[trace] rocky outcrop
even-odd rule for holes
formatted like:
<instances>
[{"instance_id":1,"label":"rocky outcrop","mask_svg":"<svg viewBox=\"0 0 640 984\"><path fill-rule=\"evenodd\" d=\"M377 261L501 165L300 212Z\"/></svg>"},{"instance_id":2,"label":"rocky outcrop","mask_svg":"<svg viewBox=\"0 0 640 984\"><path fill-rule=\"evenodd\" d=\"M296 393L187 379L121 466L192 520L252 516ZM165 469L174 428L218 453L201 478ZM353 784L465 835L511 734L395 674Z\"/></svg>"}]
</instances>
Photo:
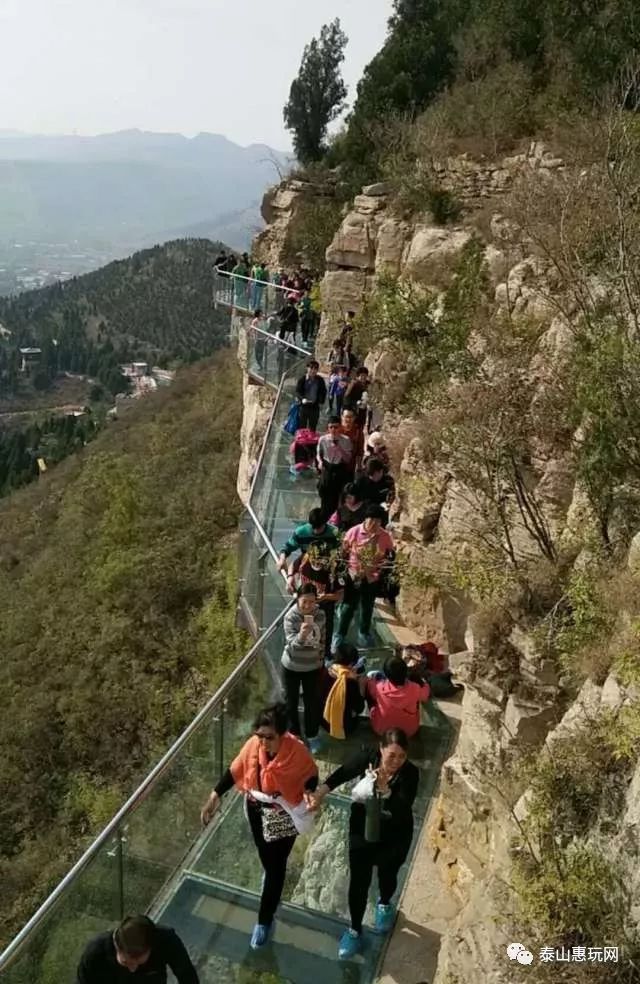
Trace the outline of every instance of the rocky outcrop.
<instances>
[{"instance_id":1,"label":"rocky outcrop","mask_svg":"<svg viewBox=\"0 0 640 984\"><path fill-rule=\"evenodd\" d=\"M334 186L330 180L320 184L289 178L267 191L262 199L261 212L267 226L253 241L253 254L271 270L278 270L288 267L292 261L290 243L297 229L305 220L305 208L316 201L323 201L334 196ZM300 257L299 262L304 263L304 257Z\"/></svg>"},{"instance_id":2,"label":"rocky outcrop","mask_svg":"<svg viewBox=\"0 0 640 984\"><path fill-rule=\"evenodd\" d=\"M243 372L243 414L240 437L240 459L238 469L237 488L239 497L245 505L248 501L251 485L275 400L275 393L270 387L258 385L251 381L247 373L247 350L246 319L234 313L232 328L232 332L238 340L238 359Z\"/></svg>"}]
</instances>

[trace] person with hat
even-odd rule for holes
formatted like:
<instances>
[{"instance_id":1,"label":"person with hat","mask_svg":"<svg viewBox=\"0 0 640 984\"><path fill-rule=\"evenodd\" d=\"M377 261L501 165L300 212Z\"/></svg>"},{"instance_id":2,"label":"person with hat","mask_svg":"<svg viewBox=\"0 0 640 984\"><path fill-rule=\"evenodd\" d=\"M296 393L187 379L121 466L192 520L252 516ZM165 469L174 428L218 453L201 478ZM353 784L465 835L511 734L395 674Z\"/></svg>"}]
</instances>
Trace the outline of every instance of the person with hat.
<instances>
[{"instance_id":1,"label":"person with hat","mask_svg":"<svg viewBox=\"0 0 640 984\"><path fill-rule=\"evenodd\" d=\"M382 434L378 429L369 434L366 444L363 459L363 465L366 465L368 459L374 457L381 461L386 469L390 469L390 456Z\"/></svg>"}]
</instances>

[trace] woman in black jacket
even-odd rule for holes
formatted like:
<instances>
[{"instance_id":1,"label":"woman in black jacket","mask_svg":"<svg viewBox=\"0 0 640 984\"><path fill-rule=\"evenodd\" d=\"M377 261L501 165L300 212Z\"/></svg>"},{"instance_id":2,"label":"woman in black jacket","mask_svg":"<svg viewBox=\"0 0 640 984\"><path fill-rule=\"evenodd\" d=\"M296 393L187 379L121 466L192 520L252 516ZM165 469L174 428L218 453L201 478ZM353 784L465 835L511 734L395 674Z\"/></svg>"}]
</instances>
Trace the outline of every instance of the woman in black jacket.
<instances>
[{"instance_id":1,"label":"woman in black jacket","mask_svg":"<svg viewBox=\"0 0 640 984\"><path fill-rule=\"evenodd\" d=\"M364 749L330 775L312 797L316 808L328 793L358 776L361 780L354 789L349 826L349 849L350 877L348 897L351 925L340 940L338 954L341 960L353 957L360 951L362 943L362 927L374 866L378 869L379 896L375 916L375 932L386 933L392 928L395 914L391 901L397 887L398 873L409 852L413 834L413 820L412 807L417 794L419 771L407 758L408 738L401 729L390 729L382 735L378 749Z\"/></svg>"}]
</instances>

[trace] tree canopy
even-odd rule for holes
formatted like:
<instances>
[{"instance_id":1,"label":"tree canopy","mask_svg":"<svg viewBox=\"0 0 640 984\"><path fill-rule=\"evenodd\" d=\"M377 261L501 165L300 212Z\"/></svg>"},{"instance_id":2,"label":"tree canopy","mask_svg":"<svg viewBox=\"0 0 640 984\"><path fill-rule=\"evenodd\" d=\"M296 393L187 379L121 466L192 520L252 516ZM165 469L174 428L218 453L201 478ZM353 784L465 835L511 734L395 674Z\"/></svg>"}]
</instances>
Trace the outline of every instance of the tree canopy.
<instances>
[{"instance_id":1,"label":"tree canopy","mask_svg":"<svg viewBox=\"0 0 640 984\"><path fill-rule=\"evenodd\" d=\"M341 75L340 66L344 59L344 50L348 40L340 26L341 22L337 19L330 24L322 27L319 38L315 38L305 47L298 76L292 83L288 101L283 111L286 127L292 132L295 152L301 163L308 164L320 160L324 153L328 125L337 117L344 108L347 90Z\"/></svg>"}]
</instances>

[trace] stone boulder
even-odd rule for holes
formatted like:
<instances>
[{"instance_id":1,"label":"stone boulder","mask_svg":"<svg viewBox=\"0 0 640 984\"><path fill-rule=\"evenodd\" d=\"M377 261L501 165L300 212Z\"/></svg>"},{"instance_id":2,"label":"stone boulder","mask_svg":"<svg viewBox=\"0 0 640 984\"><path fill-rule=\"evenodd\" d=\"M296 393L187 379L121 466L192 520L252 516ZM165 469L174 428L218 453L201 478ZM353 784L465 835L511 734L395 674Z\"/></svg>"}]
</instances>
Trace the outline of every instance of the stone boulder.
<instances>
[{"instance_id":1,"label":"stone boulder","mask_svg":"<svg viewBox=\"0 0 640 984\"><path fill-rule=\"evenodd\" d=\"M384 218L380 225L377 234L377 246L375 264L375 270L378 275L385 273L396 276L400 273L408 243L410 239L412 230L410 225L395 218Z\"/></svg>"},{"instance_id":2,"label":"stone boulder","mask_svg":"<svg viewBox=\"0 0 640 984\"><path fill-rule=\"evenodd\" d=\"M459 228L445 228L432 225L420 224L416 228L410 244L405 266L404 273L414 279L430 285L448 282L454 265L465 247L471 239L471 233L467 230Z\"/></svg>"},{"instance_id":3,"label":"stone boulder","mask_svg":"<svg viewBox=\"0 0 640 984\"><path fill-rule=\"evenodd\" d=\"M243 376L243 414L240 437L240 458L238 468L237 489L239 497L245 505L248 501L251 484L275 400L275 393L270 387L251 384L245 372Z\"/></svg>"},{"instance_id":4,"label":"stone boulder","mask_svg":"<svg viewBox=\"0 0 640 984\"><path fill-rule=\"evenodd\" d=\"M537 746L543 743L551 727L557 718L557 711L555 705L551 703L542 703L524 700L513 694L508 697L504 715L504 729L502 735L502 741L503 747L528 745Z\"/></svg>"},{"instance_id":5,"label":"stone boulder","mask_svg":"<svg viewBox=\"0 0 640 984\"><path fill-rule=\"evenodd\" d=\"M628 553L627 561L627 565L630 571L634 574L640 574L640 532L636 533L631 542Z\"/></svg>"},{"instance_id":6,"label":"stone boulder","mask_svg":"<svg viewBox=\"0 0 640 984\"><path fill-rule=\"evenodd\" d=\"M546 745L552 749L554 744L558 741L569 737L589 723L598 712L600 708L603 689L588 678L582 686L575 700L566 711L559 723L546 737Z\"/></svg>"},{"instance_id":7,"label":"stone boulder","mask_svg":"<svg viewBox=\"0 0 640 984\"><path fill-rule=\"evenodd\" d=\"M485 249L484 254L484 261L486 265L489 276L493 284L496 285L505 279L508 269L508 260L504 251L499 249L494 244L488 244Z\"/></svg>"},{"instance_id":8,"label":"stone boulder","mask_svg":"<svg viewBox=\"0 0 640 984\"><path fill-rule=\"evenodd\" d=\"M326 250L326 262L331 267L344 267L373 271L375 264L375 233L366 217L358 212L350 212L343 221L332 242Z\"/></svg>"},{"instance_id":9,"label":"stone boulder","mask_svg":"<svg viewBox=\"0 0 640 984\"><path fill-rule=\"evenodd\" d=\"M543 656L540 652L535 638L521 627L516 625L512 630L509 637L509 641L518 654L520 673L524 681L536 687L554 689L559 687L559 676L557 668L553 660Z\"/></svg>"},{"instance_id":10,"label":"stone boulder","mask_svg":"<svg viewBox=\"0 0 640 984\"><path fill-rule=\"evenodd\" d=\"M387 182L379 182L362 187L362 195L373 197L386 196L391 193L391 185Z\"/></svg>"},{"instance_id":11,"label":"stone boulder","mask_svg":"<svg viewBox=\"0 0 640 984\"><path fill-rule=\"evenodd\" d=\"M370 377L373 383L382 386L386 385L397 376L398 370L398 361L396 356L391 349L391 345L383 339L380 343L373 348L367 356L365 361L365 365L369 371Z\"/></svg>"}]
</instances>

